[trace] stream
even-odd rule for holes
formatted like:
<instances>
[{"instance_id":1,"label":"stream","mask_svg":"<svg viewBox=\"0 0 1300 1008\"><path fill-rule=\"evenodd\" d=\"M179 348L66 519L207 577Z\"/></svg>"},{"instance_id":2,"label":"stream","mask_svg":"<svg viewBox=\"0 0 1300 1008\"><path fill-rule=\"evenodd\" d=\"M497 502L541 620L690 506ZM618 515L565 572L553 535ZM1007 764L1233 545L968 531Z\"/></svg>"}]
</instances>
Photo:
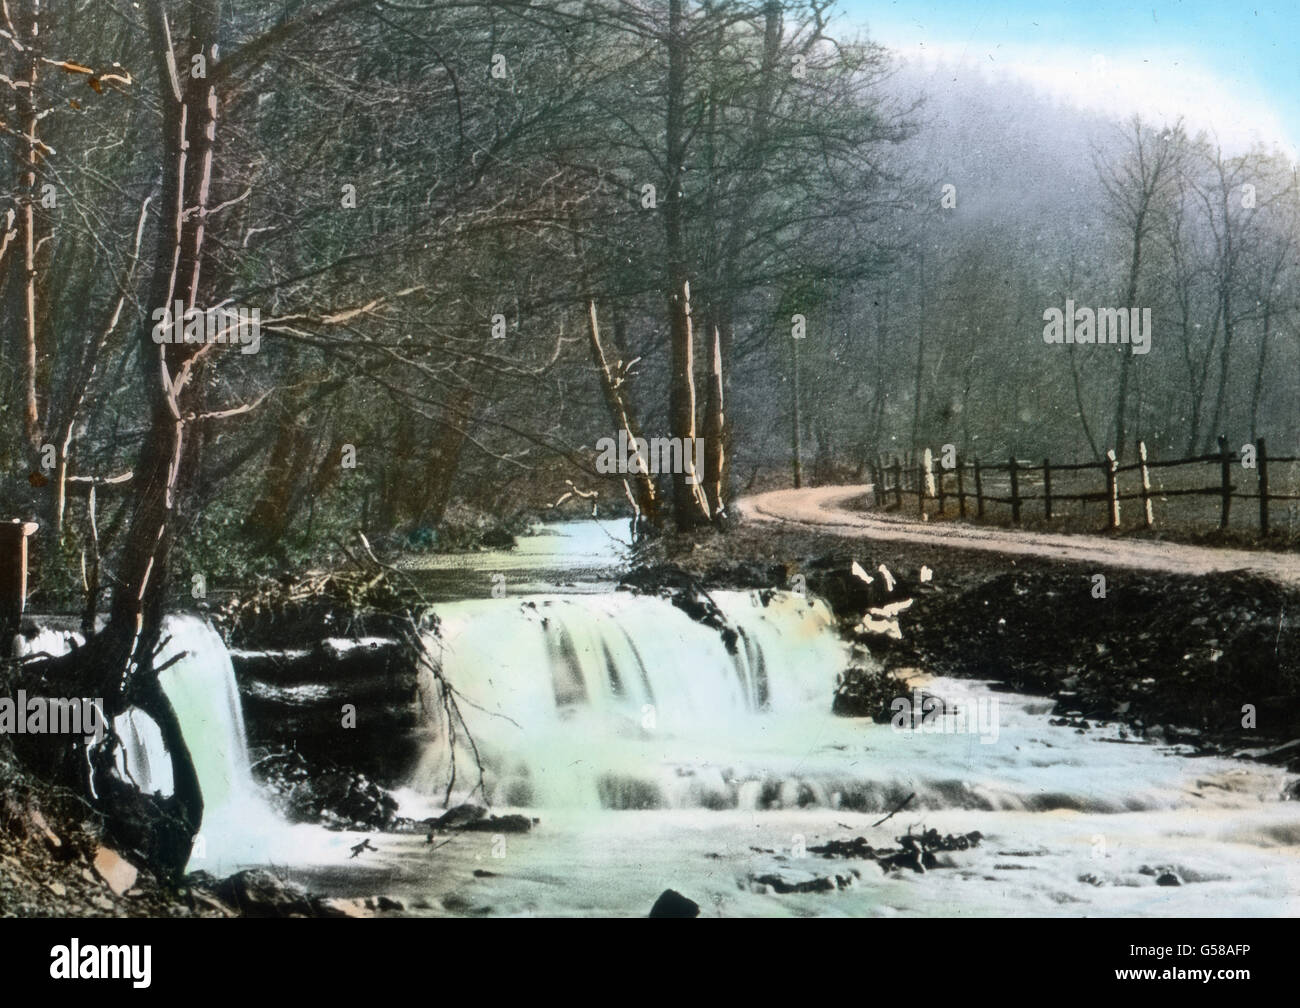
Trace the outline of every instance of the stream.
<instances>
[{"instance_id":1,"label":"stream","mask_svg":"<svg viewBox=\"0 0 1300 1008\"><path fill-rule=\"evenodd\" d=\"M625 524L580 522L548 527L510 553L410 558L407 570L437 580L440 632L425 641L432 659L455 688L463 717L456 731L429 675L420 687L428 730L423 756L398 794L402 815L419 820L486 794L496 815L519 813L537 821L527 833L355 834L280 822L253 784L231 657L215 632L194 617L170 618L171 648L188 652L162 679L196 758L209 812L190 866L218 874L261 865L314 891L345 900L386 894L408 915L645 915L662 890L673 888L698 903L704 916L1281 916L1300 912L1300 803L1281 799L1292 777L1280 769L1242 760L1193 756L1185 748L1134 741L1113 724L1078 728L1048 724L1054 701L999 691L991 683L920 676L912 685L944 698L948 713L914 730L831 715L829 702L848 655L824 602L791 592L718 591L711 596L737 637L730 643L662 598L611 591L624 559ZM978 845L941 854L930 871L884 870L873 860L819 857L808 849L830 840L863 837L874 847L895 847L897 837L934 828L942 834L983 834ZM152 788L169 791L155 728L139 713L118 720L127 744L123 770ZM811 880L838 877L830 892L795 891ZM350 849L367 836L374 848L354 857ZM480 789L473 752L485 766Z\"/></svg>"}]
</instances>

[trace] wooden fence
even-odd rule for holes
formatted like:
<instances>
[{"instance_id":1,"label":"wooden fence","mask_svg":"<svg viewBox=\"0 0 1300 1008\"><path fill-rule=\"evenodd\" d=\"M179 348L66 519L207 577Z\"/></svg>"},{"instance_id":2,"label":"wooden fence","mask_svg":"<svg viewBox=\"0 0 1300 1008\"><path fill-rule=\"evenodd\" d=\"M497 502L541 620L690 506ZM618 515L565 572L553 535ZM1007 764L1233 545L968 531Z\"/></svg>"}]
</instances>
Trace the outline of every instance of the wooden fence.
<instances>
[{"instance_id":1,"label":"wooden fence","mask_svg":"<svg viewBox=\"0 0 1300 1008\"><path fill-rule=\"evenodd\" d=\"M1104 504L1109 529L1120 528L1122 502L1140 501L1142 523L1145 528L1155 528L1154 501L1173 497L1208 496L1218 498L1219 528L1228 528L1233 499L1258 502L1258 527L1262 536L1270 529L1269 503L1300 500L1300 494L1270 492L1269 467L1300 462L1300 456L1269 457L1264 437L1255 442L1254 468L1243 466L1243 454L1229 450L1226 436L1219 436L1219 452L1171 460L1149 460L1145 443L1138 441L1136 461L1120 466L1113 450L1107 451L1104 461L1062 464L1045 458L1039 463L1009 457L1006 462L992 463L958 457L950 468L930 461L932 454L880 457L869 463L877 508L903 511L905 498L916 500L916 513L921 517L950 516L965 518L984 519L987 503L1008 504L1014 524L1020 524L1025 505L1040 506L1047 521L1059 516L1053 509L1065 502ZM1209 485L1185 487L1152 487L1152 471L1209 465L1217 469L1218 480ZM1086 480L1094 472L1096 489L1070 493L1061 492L1061 477ZM1122 477L1130 472L1136 475L1136 488L1126 493L1121 487ZM937 502L937 510L927 510L927 501ZM1243 487L1233 482L1234 475L1247 482ZM1024 492L1027 484L1038 492Z\"/></svg>"}]
</instances>

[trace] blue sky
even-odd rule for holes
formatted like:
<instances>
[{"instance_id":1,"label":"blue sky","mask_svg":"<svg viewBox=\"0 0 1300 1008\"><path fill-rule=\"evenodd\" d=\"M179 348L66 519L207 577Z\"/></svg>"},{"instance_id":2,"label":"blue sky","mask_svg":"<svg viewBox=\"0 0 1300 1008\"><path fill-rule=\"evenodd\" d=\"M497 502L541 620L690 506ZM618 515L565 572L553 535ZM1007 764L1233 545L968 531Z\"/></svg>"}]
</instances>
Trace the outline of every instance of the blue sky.
<instances>
[{"instance_id":1,"label":"blue sky","mask_svg":"<svg viewBox=\"0 0 1300 1008\"><path fill-rule=\"evenodd\" d=\"M1248 4L1232 0L1136 3L1099 0L1083 2L1003 0L840 0L843 23L865 24L875 39L916 59L977 62L984 69L1014 73L1079 102L1112 111L1138 111L1161 118L1175 110L1188 115L1190 125L1214 129L1227 147L1244 145L1252 135L1295 153L1300 147L1300 1Z\"/></svg>"}]
</instances>

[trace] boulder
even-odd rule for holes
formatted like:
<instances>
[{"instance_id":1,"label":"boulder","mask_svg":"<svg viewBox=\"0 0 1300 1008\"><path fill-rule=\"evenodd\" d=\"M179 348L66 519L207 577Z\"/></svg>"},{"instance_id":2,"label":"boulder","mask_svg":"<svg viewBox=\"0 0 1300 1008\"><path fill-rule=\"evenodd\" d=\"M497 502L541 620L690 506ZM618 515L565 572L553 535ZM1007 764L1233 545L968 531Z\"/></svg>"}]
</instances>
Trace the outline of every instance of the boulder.
<instances>
[{"instance_id":1,"label":"boulder","mask_svg":"<svg viewBox=\"0 0 1300 1008\"><path fill-rule=\"evenodd\" d=\"M526 816L515 814L498 817L494 816L480 819L461 827L467 831L499 833L528 833L535 821Z\"/></svg>"},{"instance_id":2,"label":"boulder","mask_svg":"<svg viewBox=\"0 0 1300 1008\"><path fill-rule=\"evenodd\" d=\"M697 917L701 911L698 904L672 889L666 889L656 900L648 915L651 918L690 918Z\"/></svg>"},{"instance_id":3,"label":"boulder","mask_svg":"<svg viewBox=\"0 0 1300 1008\"><path fill-rule=\"evenodd\" d=\"M487 531L481 538L482 545L490 549L512 549L516 547L517 543L515 536L500 527Z\"/></svg>"},{"instance_id":4,"label":"boulder","mask_svg":"<svg viewBox=\"0 0 1300 1008\"><path fill-rule=\"evenodd\" d=\"M837 716L870 718L876 723L882 724L889 723L893 715L892 704L896 698L902 697L911 700L911 694L906 684L890 673L876 667L853 665L841 673L832 704L832 712Z\"/></svg>"},{"instance_id":5,"label":"boulder","mask_svg":"<svg viewBox=\"0 0 1300 1008\"><path fill-rule=\"evenodd\" d=\"M470 804L464 804L453 807L432 823L435 828L442 829L464 828L484 818L487 814L487 810L483 807Z\"/></svg>"},{"instance_id":6,"label":"boulder","mask_svg":"<svg viewBox=\"0 0 1300 1008\"><path fill-rule=\"evenodd\" d=\"M398 639L371 637L360 639L333 637L313 640L309 646L290 650L233 650L232 660L239 686L250 746L272 752L293 749L311 762L326 766L340 759L340 740L346 744L346 763L389 788L404 782L423 750L425 723L418 706L419 672L414 657ZM352 704L358 713L355 724L340 735L340 712L343 704Z\"/></svg>"},{"instance_id":7,"label":"boulder","mask_svg":"<svg viewBox=\"0 0 1300 1008\"><path fill-rule=\"evenodd\" d=\"M216 888L216 894L220 899L238 910L243 916L265 918L308 917L321 916L326 907L318 905L305 891L295 885L281 880L270 872L261 868L242 871L223 880Z\"/></svg>"},{"instance_id":8,"label":"boulder","mask_svg":"<svg viewBox=\"0 0 1300 1008\"><path fill-rule=\"evenodd\" d=\"M257 770L271 794L273 803L289 821L318 823L329 828L359 830L387 830L395 824L398 804L391 794L363 774L333 766L314 763L295 751L279 751L258 760Z\"/></svg>"},{"instance_id":9,"label":"boulder","mask_svg":"<svg viewBox=\"0 0 1300 1008\"><path fill-rule=\"evenodd\" d=\"M507 833L521 833L528 832L537 820L518 814L502 816L488 816L486 808L468 803L452 808L439 818L426 821L432 837L432 830L449 830L453 829L474 832Z\"/></svg>"}]
</instances>

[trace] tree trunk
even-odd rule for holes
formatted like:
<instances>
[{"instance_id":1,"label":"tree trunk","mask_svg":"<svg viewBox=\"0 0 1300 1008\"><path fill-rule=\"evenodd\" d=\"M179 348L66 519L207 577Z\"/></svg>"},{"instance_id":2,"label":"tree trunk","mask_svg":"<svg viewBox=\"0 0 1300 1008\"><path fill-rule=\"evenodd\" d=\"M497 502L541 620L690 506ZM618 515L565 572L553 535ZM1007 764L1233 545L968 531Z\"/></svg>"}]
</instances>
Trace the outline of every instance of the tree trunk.
<instances>
[{"instance_id":1,"label":"tree trunk","mask_svg":"<svg viewBox=\"0 0 1300 1008\"><path fill-rule=\"evenodd\" d=\"M40 197L40 143L38 136L39 117L35 98L38 88L38 71L42 56L41 47L39 2L27 0L19 5L16 28L23 48L19 61L19 85L14 88L15 112L20 125L21 212L19 218L23 244L23 275L24 397L23 410L24 430L31 453L38 457L45 437L43 425L48 404L49 368L52 357L47 326L42 325L39 315L38 279L44 271L38 269L43 237L48 237L48 223L36 208Z\"/></svg>"},{"instance_id":2,"label":"tree trunk","mask_svg":"<svg viewBox=\"0 0 1300 1008\"><path fill-rule=\"evenodd\" d=\"M1227 425L1227 393L1229 376L1231 348L1235 333L1232 311L1232 291L1235 278L1235 255L1233 239L1233 228L1230 205L1230 188L1223 178L1222 162L1219 161L1220 189L1224 233L1223 242L1222 266L1219 278L1223 333L1223 342L1220 349L1220 373L1213 414L1207 439L1207 452L1214 433Z\"/></svg>"},{"instance_id":3,"label":"tree trunk","mask_svg":"<svg viewBox=\"0 0 1300 1008\"><path fill-rule=\"evenodd\" d=\"M442 415L443 422L436 447L431 453L425 469L425 496L418 523L435 526L441 522L450 500L455 475L458 470L466 436L465 432L471 420L476 396L473 389L466 385L457 388L445 406Z\"/></svg>"},{"instance_id":4,"label":"tree trunk","mask_svg":"<svg viewBox=\"0 0 1300 1008\"><path fill-rule=\"evenodd\" d=\"M200 828L203 804L193 764L174 713L158 685L154 664L165 606L165 587L177 505L193 457L186 450L185 431L192 417L194 370L203 351L202 345L154 344L147 319L138 327L139 360L150 405L150 423L136 471L135 494L128 532L119 558L108 624L93 642L99 693L106 701L109 719L134 702L157 720L172 762L175 812L191 836ZM147 11L162 100L163 179L156 252L147 305L195 307L201 294L205 231L217 116L217 94L209 80L187 76L182 88L163 0L150 0ZM192 4L188 53L200 53L216 36L216 6L196 3ZM103 749L96 755L100 766L105 765Z\"/></svg>"},{"instance_id":5,"label":"tree trunk","mask_svg":"<svg viewBox=\"0 0 1300 1008\"><path fill-rule=\"evenodd\" d=\"M671 436L678 439L682 445L683 471L673 474L674 516L677 527L685 532L710 522L709 508L692 461L696 433L693 340L689 285L685 259L682 204L687 140L685 117L688 42L685 33L685 0L669 0L667 101L666 106L667 197L664 206L669 311L671 324L670 416Z\"/></svg>"},{"instance_id":6,"label":"tree trunk","mask_svg":"<svg viewBox=\"0 0 1300 1008\"><path fill-rule=\"evenodd\" d=\"M300 414L295 401L291 399L285 405L278 432L267 463L259 494L244 520L243 528L262 549L272 548L281 543L294 514L292 501L310 461L310 439L307 429L298 423Z\"/></svg>"},{"instance_id":7,"label":"tree trunk","mask_svg":"<svg viewBox=\"0 0 1300 1008\"><path fill-rule=\"evenodd\" d=\"M694 468L694 447L696 440L696 398L694 376L694 354L689 283L684 283L672 306L673 320L670 408L671 436L678 439L682 447L682 471L673 473L674 515L677 527L684 531L710 523L709 506L701 485L701 476Z\"/></svg>"},{"instance_id":8,"label":"tree trunk","mask_svg":"<svg viewBox=\"0 0 1300 1008\"><path fill-rule=\"evenodd\" d=\"M1211 450L1216 438L1214 432L1226 427L1227 397L1230 363L1230 351L1234 334L1231 319L1231 296L1225 284L1221 297L1223 322L1223 341L1220 347L1220 369L1212 416L1206 441L1206 452Z\"/></svg>"},{"instance_id":9,"label":"tree trunk","mask_svg":"<svg viewBox=\"0 0 1300 1008\"><path fill-rule=\"evenodd\" d=\"M791 431L792 471L793 485L796 490L803 486L801 455L801 417L798 339L792 337L792 424Z\"/></svg>"},{"instance_id":10,"label":"tree trunk","mask_svg":"<svg viewBox=\"0 0 1300 1008\"><path fill-rule=\"evenodd\" d=\"M1271 300L1265 303L1263 320L1262 333L1255 380L1253 385L1250 412L1250 439L1252 443L1258 443L1258 415L1262 397L1269 341L1271 334Z\"/></svg>"},{"instance_id":11,"label":"tree trunk","mask_svg":"<svg viewBox=\"0 0 1300 1008\"><path fill-rule=\"evenodd\" d=\"M1118 457L1122 459L1127 441L1127 394L1130 368L1132 364L1132 352L1121 349L1120 375L1117 396L1115 426L1115 449ZM1141 260L1142 244L1145 231L1145 215L1140 213L1135 226L1134 238L1125 300L1119 310L1126 310L1135 308Z\"/></svg>"},{"instance_id":12,"label":"tree trunk","mask_svg":"<svg viewBox=\"0 0 1300 1008\"><path fill-rule=\"evenodd\" d=\"M601 340L595 301L588 301L589 340L607 409L612 422L618 430L624 433L630 445L635 445L638 435L638 428L620 377L615 374L608 363ZM646 458L645 472L629 473L634 487L634 498L642 520L649 528L658 529L661 521L657 491Z\"/></svg>"},{"instance_id":13,"label":"tree trunk","mask_svg":"<svg viewBox=\"0 0 1300 1008\"><path fill-rule=\"evenodd\" d=\"M717 521L726 515L723 476L726 456L724 383L721 330L716 324L712 332L703 434L704 438L704 487L711 515Z\"/></svg>"},{"instance_id":14,"label":"tree trunk","mask_svg":"<svg viewBox=\"0 0 1300 1008\"><path fill-rule=\"evenodd\" d=\"M923 395L924 361L925 351L926 311L925 261L924 247L919 256L918 281L919 304L917 334L917 355L916 359L914 412L912 428L912 443L914 447L920 444Z\"/></svg>"}]
</instances>

